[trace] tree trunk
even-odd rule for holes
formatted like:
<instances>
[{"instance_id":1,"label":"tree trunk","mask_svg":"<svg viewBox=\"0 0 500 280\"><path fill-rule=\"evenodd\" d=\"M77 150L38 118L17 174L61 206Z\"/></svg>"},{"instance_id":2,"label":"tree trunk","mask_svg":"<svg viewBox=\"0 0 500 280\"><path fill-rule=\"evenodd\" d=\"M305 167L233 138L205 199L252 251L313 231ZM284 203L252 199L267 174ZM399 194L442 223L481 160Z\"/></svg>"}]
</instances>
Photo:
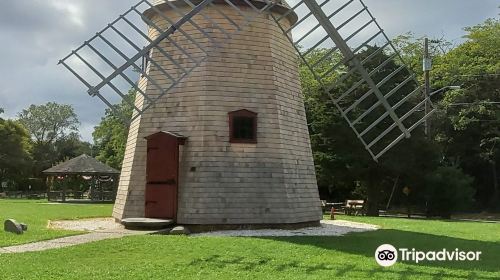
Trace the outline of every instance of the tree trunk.
<instances>
[{"instance_id":1,"label":"tree trunk","mask_svg":"<svg viewBox=\"0 0 500 280\"><path fill-rule=\"evenodd\" d=\"M490 204L493 209L491 210L498 210L498 206L499 198L500 194L499 193L498 179L497 172L497 168L496 161L494 160L492 161L492 165L493 185L493 192L491 197Z\"/></svg>"},{"instance_id":2,"label":"tree trunk","mask_svg":"<svg viewBox=\"0 0 500 280\"><path fill-rule=\"evenodd\" d=\"M407 217L410 218L411 218L412 214L412 210L411 205L409 198L409 196L407 196L407 200L406 204L407 202L406 208L407 206Z\"/></svg>"},{"instance_id":3,"label":"tree trunk","mask_svg":"<svg viewBox=\"0 0 500 280\"><path fill-rule=\"evenodd\" d=\"M373 177L375 176L370 176L368 183L367 190L366 215L369 216L378 217L379 215L379 196L380 190L377 184L377 182Z\"/></svg>"},{"instance_id":4,"label":"tree trunk","mask_svg":"<svg viewBox=\"0 0 500 280\"><path fill-rule=\"evenodd\" d=\"M398 176L395 181L393 185L393 187L388 201L386 206L386 210L389 210L390 205L394 194L399 180L400 176Z\"/></svg>"}]
</instances>

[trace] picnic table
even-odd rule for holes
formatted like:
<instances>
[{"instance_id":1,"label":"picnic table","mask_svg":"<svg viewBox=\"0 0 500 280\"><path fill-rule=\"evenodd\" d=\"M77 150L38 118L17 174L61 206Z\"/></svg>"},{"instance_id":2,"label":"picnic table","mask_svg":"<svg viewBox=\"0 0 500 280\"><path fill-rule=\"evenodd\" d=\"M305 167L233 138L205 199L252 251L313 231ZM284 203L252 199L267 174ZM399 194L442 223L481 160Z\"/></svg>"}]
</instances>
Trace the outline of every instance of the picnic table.
<instances>
[{"instance_id":1,"label":"picnic table","mask_svg":"<svg viewBox=\"0 0 500 280\"><path fill-rule=\"evenodd\" d=\"M363 215L364 213L364 207L365 201L363 200L347 200L344 207L343 207L345 215L359 215L359 214Z\"/></svg>"},{"instance_id":2,"label":"picnic table","mask_svg":"<svg viewBox=\"0 0 500 280\"><path fill-rule=\"evenodd\" d=\"M323 212L330 212L332 208L342 210L347 215L364 215L364 209L365 201L363 200L347 200L344 202L335 202L337 203L326 202L326 200L321 200L321 204Z\"/></svg>"},{"instance_id":3,"label":"picnic table","mask_svg":"<svg viewBox=\"0 0 500 280\"><path fill-rule=\"evenodd\" d=\"M330 212L332 208L337 209L342 209L345 203L340 202L328 202L325 200L321 200L321 205L323 212Z\"/></svg>"}]
</instances>

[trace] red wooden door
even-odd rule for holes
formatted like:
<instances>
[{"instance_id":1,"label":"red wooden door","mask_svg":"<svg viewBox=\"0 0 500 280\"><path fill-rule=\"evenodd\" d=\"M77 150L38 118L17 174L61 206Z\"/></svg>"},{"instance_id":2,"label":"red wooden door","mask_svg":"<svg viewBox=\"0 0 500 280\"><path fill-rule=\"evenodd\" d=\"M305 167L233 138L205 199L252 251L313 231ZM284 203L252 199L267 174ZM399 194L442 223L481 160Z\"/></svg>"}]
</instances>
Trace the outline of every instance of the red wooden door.
<instances>
[{"instance_id":1,"label":"red wooden door","mask_svg":"<svg viewBox=\"0 0 500 280\"><path fill-rule=\"evenodd\" d=\"M147 162L146 170L147 176L147 180L145 196L145 217L151 218L176 219L177 203L178 174L179 164L179 142L177 138L169 134L162 133L158 133L146 138L148 139Z\"/></svg>"},{"instance_id":2,"label":"red wooden door","mask_svg":"<svg viewBox=\"0 0 500 280\"><path fill-rule=\"evenodd\" d=\"M178 170L178 140L176 137L166 134L157 134L148 139L147 158L147 168L146 166L147 174L147 183L163 183L168 182L174 179L177 180Z\"/></svg>"},{"instance_id":3,"label":"red wooden door","mask_svg":"<svg viewBox=\"0 0 500 280\"><path fill-rule=\"evenodd\" d=\"M146 188L145 217L150 218L172 219L176 219L177 203L177 185L157 184L147 184Z\"/></svg>"}]
</instances>

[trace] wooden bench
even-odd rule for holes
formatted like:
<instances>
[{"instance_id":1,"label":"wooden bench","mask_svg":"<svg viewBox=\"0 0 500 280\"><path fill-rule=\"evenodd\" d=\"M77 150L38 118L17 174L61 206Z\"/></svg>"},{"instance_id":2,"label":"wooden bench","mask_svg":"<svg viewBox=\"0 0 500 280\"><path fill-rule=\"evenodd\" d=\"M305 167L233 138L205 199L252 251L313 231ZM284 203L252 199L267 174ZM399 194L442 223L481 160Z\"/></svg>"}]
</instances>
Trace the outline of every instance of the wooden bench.
<instances>
[{"instance_id":1,"label":"wooden bench","mask_svg":"<svg viewBox=\"0 0 500 280\"><path fill-rule=\"evenodd\" d=\"M363 200L346 200L345 206L343 208L345 214L348 215L363 215L364 213L364 207L365 201Z\"/></svg>"},{"instance_id":2,"label":"wooden bench","mask_svg":"<svg viewBox=\"0 0 500 280\"><path fill-rule=\"evenodd\" d=\"M38 200L42 199L42 196L38 194L29 194L27 197L28 199L33 200Z\"/></svg>"}]
</instances>

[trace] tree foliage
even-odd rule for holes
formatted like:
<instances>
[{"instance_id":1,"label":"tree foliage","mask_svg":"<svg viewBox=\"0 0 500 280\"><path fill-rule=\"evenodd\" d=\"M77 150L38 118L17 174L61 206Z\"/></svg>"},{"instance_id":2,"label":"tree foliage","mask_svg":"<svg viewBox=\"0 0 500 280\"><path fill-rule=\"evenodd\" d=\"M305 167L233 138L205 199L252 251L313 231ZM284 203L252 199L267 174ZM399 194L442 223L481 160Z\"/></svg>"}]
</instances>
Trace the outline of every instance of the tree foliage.
<instances>
[{"instance_id":1,"label":"tree foliage","mask_svg":"<svg viewBox=\"0 0 500 280\"><path fill-rule=\"evenodd\" d=\"M476 197L481 205L488 205L492 208L500 208L500 194L498 186L498 162L500 158L500 104L490 103L500 101L500 56L497 49L500 44L500 21L491 19L482 24L465 29L469 32L466 42L442 56L441 61L436 67L437 85L442 86L459 83L463 86L461 90L447 92L442 99L438 100L441 111L436 120L439 125L435 138L443 145L445 152L444 156L449 162L461 166L464 171L476 178L475 182L477 191Z\"/></svg>"},{"instance_id":2,"label":"tree foliage","mask_svg":"<svg viewBox=\"0 0 500 280\"><path fill-rule=\"evenodd\" d=\"M97 149L97 159L117 169L121 169L122 162L124 157L125 147L128 134L128 126L124 121L124 120L116 116L111 109L107 109L105 115L101 120L100 124L96 126L93 135L96 151ZM116 109L120 112L121 115L131 117L133 110L129 103L133 103L135 99L135 91L130 91L126 97Z\"/></svg>"},{"instance_id":3,"label":"tree foliage","mask_svg":"<svg viewBox=\"0 0 500 280\"><path fill-rule=\"evenodd\" d=\"M26 171L29 169L30 163L30 140L28 132L24 128L24 127L17 122L12 120L5 120L0 117L0 182L17 179L21 176L26 175Z\"/></svg>"},{"instance_id":4,"label":"tree foliage","mask_svg":"<svg viewBox=\"0 0 500 280\"><path fill-rule=\"evenodd\" d=\"M489 19L483 23L472 27L464 29L469 33L464 37L468 40L462 44L451 50L442 56L437 57L433 71L434 81L435 86L440 87L463 81L490 76L492 74L500 74L500 55L497 48L500 44L500 20L496 19Z\"/></svg>"},{"instance_id":5,"label":"tree foliage","mask_svg":"<svg viewBox=\"0 0 500 280\"><path fill-rule=\"evenodd\" d=\"M19 122L27 129L32 140L32 152L33 164L32 175L35 177L40 176L42 171L57 163L79 155L82 153L91 153L90 144L82 142L78 133L78 126L80 123L72 106L51 102L41 105L32 105L18 113Z\"/></svg>"},{"instance_id":6,"label":"tree foliage","mask_svg":"<svg viewBox=\"0 0 500 280\"><path fill-rule=\"evenodd\" d=\"M474 178L465 174L459 168L448 166L443 166L438 168L434 172L426 174L425 189L424 193L426 197L427 207L427 214L430 216L440 216L444 218L449 218L453 212L461 210L470 210L466 208L472 204L475 191L472 185Z\"/></svg>"},{"instance_id":7,"label":"tree foliage","mask_svg":"<svg viewBox=\"0 0 500 280\"><path fill-rule=\"evenodd\" d=\"M19 120L29 132L37 144L51 144L73 132L77 132L80 123L74 110L71 105L66 105L50 102L43 105L32 105L28 108L23 110L18 115Z\"/></svg>"}]
</instances>

